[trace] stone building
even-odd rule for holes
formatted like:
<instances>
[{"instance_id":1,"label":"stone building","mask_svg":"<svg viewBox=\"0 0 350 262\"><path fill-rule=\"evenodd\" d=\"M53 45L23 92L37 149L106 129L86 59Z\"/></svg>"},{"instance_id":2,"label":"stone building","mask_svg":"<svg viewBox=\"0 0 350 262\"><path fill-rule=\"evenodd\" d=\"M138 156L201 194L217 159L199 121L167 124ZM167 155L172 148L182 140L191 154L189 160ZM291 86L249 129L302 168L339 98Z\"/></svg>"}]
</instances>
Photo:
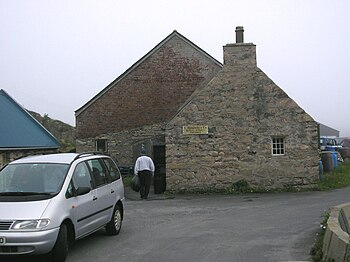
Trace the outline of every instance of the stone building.
<instances>
[{"instance_id":1,"label":"stone building","mask_svg":"<svg viewBox=\"0 0 350 262\"><path fill-rule=\"evenodd\" d=\"M157 168L155 172L165 174L165 127L168 122L176 113L179 108L186 102L196 89L204 87L222 69L222 64L209 55L193 43L176 31L174 31L149 52L87 103L76 111L76 146L77 152L86 151L106 151L115 158L120 166L132 166L139 153L141 145L145 146L153 158Z\"/></svg>"},{"instance_id":2,"label":"stone building","mask_svg":"<svg viewBox=\"0 0 350 262\"><path fill-rule=\"evenodd\" d=\"M167 189L173 191L229 189L236 183L243 180L255 187L271 188L310 187L318 180L318 136L317 123L301 108L258 67L256 61L256 45L243 42L243 27L236 27L236 43L224 45L224 64L222 65L177 32L172 33L149 53L84 106L76 112L77 126L77 151L101 149L110 153L118 160L120 165L132 165L141 145L145 146L154 159L159 173L166 174ZM148 101L147 106L142 106L142 101Z\"/></svg>"}]
</instances>

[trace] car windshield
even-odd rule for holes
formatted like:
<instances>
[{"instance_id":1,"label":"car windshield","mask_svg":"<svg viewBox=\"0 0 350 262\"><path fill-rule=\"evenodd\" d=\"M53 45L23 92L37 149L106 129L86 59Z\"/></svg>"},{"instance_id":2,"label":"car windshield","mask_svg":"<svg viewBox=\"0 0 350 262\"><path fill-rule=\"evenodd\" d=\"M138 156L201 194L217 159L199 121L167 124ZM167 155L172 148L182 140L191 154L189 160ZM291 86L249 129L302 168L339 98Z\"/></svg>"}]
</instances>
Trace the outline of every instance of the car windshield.
<instances>
[{"instance_id":1,"label":"car windshield","mask_svg":"<svg viewBox=\"0 0 350 262\"><path fill-rule=\"evenodd\" d=\"M0 171L0 195L4 195L35 194L54 194L59 192L65 178L69 165L65 164L39 163L26 163L24 164L12 164L8 165Z\"/></svg>"}]
</instances>

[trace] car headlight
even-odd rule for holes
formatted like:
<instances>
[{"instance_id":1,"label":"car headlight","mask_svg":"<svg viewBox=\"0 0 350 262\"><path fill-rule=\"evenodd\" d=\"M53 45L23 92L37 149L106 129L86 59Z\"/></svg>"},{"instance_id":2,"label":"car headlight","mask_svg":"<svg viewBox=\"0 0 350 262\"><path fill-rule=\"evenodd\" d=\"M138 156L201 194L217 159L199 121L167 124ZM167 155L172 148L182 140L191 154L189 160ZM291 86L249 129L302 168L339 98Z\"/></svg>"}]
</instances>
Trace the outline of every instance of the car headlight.
<instances>
[{"instance_id":1,"label":"car headlight","mask_svg":"<svg viewBox=\"0 0 350 262\"><path fill-rule=\"evenodd\" d=\"M39 219L37 220L18 220L13 223L11 227L11 230L40 230L49 225L50 221L49 219Z\"/></svg>"}]
</instances>

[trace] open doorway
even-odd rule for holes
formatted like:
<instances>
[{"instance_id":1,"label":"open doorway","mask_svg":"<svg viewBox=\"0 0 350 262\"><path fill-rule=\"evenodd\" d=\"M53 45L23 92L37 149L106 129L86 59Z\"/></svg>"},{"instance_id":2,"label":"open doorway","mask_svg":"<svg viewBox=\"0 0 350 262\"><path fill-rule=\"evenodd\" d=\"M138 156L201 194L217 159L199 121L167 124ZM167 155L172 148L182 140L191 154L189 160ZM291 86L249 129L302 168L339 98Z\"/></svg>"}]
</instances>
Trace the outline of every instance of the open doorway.
<instances>
[{"instance_id":1,"label":"open doorway","mask_svg":"<svg viewBox=\"0 0 350 262\"><path fill-rule=\"evenodd\" d=\"M154 193L156 194L160 194L165 192L166 188L166 168L165 149L165 145L154 145L153 148L153 160L155 165L154 184Z\"/></svg>"}]
</instances>

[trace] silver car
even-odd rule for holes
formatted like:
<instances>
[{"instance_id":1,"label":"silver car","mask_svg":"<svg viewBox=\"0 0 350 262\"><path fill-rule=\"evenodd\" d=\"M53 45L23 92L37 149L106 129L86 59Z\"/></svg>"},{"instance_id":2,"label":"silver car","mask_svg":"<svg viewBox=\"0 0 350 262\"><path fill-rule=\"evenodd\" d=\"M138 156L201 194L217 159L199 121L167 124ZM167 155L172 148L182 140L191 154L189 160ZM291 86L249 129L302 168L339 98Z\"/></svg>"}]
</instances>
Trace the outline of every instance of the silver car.
<instances>
[{"instance_id":1,"label":"silver car","mask_svg":"<svg viewBox=\"0 0 350 262\"><path fill-rule=\"evenodd\" d=\"M80 154L69 153L65 154L55 154L27 157L11 162L0 171L0 255L39 254L49 253L53 261L64 261L68 252L68 248L74 241L90 234L104 227L108 234L116 235L120 232L124 213L124 188L122 178L116 164L109 156L97 153L84 153Z\"/></svg>"}]
</instances>

